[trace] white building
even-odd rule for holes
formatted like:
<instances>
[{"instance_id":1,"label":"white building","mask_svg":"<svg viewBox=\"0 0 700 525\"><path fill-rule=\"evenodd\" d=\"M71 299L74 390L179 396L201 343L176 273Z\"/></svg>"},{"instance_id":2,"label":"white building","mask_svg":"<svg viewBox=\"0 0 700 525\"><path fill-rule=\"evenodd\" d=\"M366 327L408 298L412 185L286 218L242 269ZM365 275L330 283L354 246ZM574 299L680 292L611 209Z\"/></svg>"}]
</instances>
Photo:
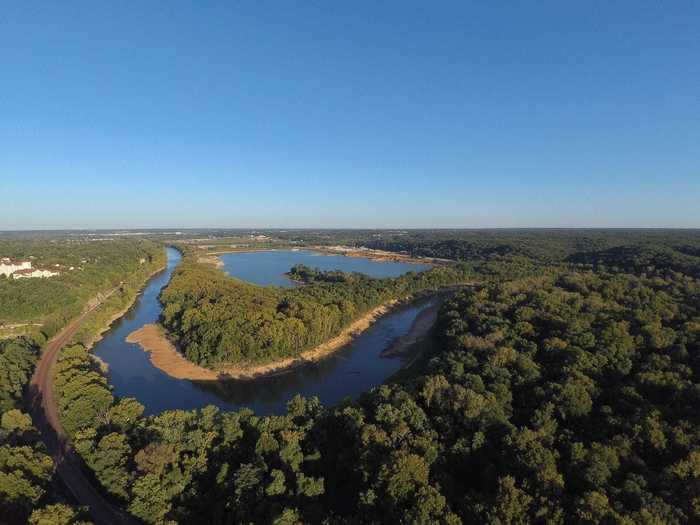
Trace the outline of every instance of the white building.
<instances>
[{"instance_id":1,"label":"white building","mask_svg":"<svg viewBox=\"0 0 700 525\"><path fill-rule=\"evenodd\" d=\"M0 275L4 275L8 277L17 271L22 270L31 269L32 263L29 261L16 261L9 258L2 258L0 261Z\"/></svg>"},{"instance_id":2,"label":"white building","mask_svg":"<svg viewBox=\"0 0 700 525\"><path fill-rule=\"evenodd\" d=\"M32 268L32 261L19 261L5 257L5 258L0 259L0 275L10 276L16 279L23 278L48 277L54 276L59 274L59 272L51 270Z\"/></svg>"}]
</instances>

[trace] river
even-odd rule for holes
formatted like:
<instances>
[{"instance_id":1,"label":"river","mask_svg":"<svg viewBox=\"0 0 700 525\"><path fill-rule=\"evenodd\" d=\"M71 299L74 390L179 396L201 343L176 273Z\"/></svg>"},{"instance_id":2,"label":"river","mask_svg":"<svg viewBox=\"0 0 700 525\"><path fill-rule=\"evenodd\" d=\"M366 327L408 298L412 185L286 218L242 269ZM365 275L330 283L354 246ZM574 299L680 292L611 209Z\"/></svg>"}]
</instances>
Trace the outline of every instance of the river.
<instances>
[{"instance_id":1,"label":"river","mask_svg":"<svg viewBox=\"0 0 700 525\"><path fill-rule=\"evenodd\" d=\"M306 397L316 396L327 406L336 404L347 397L354 399L362 393L382 383L402 366L404 357L383 358L379 355L399 337L407 334L419 314L431 304L428 300L397 308L383 317L350 343L327 358L311 365L293 369L279 375L247 381L197 382L172 378L151 364L147 354L138 345L125 342L128 334L146 324L157 322L162 308L157 297L181 259L179 252L167 247L167 268L149 281L131 309L108 330L94 348L94 353L108 365L108 376L117 396L135 398L144 405L146 414L154 414L171 409L193 409L214 405L226 410L248 407L260 415L284 413L288 401L298 393ZM318 255L313 252L284 250L285 251L235 253L222 256L225 271L233 276L261 285L293 286L282 274L294 264L301 263L320 268L363 272L376 277L399 275L409 270L423 270L422 266L403 263L374 261L349 257Z\"/></svg>"}]
</instances>

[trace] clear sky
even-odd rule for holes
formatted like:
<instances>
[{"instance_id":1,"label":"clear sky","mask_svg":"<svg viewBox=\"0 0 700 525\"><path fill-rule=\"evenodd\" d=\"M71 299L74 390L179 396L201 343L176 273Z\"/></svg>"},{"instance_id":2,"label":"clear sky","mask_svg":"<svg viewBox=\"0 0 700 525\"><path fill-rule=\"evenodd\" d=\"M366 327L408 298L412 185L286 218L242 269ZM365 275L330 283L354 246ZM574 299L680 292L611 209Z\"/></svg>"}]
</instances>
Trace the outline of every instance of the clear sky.
<instances>
[{"instance_id":1,"label":"clear sky","mask_svg":"<svg viewBox=\"0 0 700 525\"><path fill-rule=\"evenodd\" d=\"M407 1L35 2L2 2L0 12L0 229L168 227L675 227L700 227L700 1L480 2Z\"/></svg>"}]
</instances>

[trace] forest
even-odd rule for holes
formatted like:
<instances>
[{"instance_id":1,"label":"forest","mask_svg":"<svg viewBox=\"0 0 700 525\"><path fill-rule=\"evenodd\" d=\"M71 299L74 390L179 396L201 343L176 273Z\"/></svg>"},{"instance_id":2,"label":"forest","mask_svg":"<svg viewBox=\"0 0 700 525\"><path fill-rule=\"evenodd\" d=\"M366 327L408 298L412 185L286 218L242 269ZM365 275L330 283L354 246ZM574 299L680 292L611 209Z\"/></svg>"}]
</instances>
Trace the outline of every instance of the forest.
<instances>
[{"instance_id":1,"label":"forest","mask_svg":"<svg viewBox=\"0 0 700 525\"><path fill-rule=\"evenodd\" d=\"M700 421L696 409L700 399L700 280L695 270L700 259L700 238L657 242L653 237L574 250L568 240L551 260L521 254L487 255L461 267L473 285L457 291L442 306L432 335L434 342L418 366L354 400L326 408L313 398L294 397L284 415L261 417L246 409L226 413L214 407L191 411L177 410L146 417L137 400L115 398L99 364L81 344L64 349L56 369L56 386L64 425L104 494L145 523L409 524L680 524L700 522ZM17 450L0 463L0 504L2 511L55 512L45 480L40 446L32 445L21 456L33 458L15 472ZM290 272L306 285L293 290L303 300L338 305L337 296L363 304L394 290L398 284L298 267ZM241 294L244 306L255 295L253 289L210 268L186 262L173 279L173 297L206 311ZM38 350L35 345L14 343L11 351L5 342L1 354L17 372L1 376L3 447L24 447L15 430L32 424L13 410ZM259 302L260 312L275 311L288 290L275 290ZM22 494L10 491L9 475L24 476ZM372 292L353 292L356 283L371 287ZM415 274L401 291L411 290Z\"/></svg>"},{"instance_id":2,"label":"forest","mask_svg":"<svg viewBox=\"0 0 700 525\"><path fill-rule=\"evenodd\" d=\"M645 246L633 254L618 258L615 272L587 263L529 266L517 257L472 267L480 283L456 293L442 307L434 334L437 344L422 369L363 395L358 401L324 408L314 399L294 398L284 416L259 417L248 410L224 413L213 407L197 411L172 411L151 417L140 416L142 408L135 400L115 400L83 349L64 353L57 384L65 385L66 417L77 446L109 495L147 523L296 523L595 524L680 524L700 521L700 425L694 408L700 400L700 282L692 274L648 264L640 274L620 271L647 257ZM83 384L95 390L93 405L72 404ZM310 282L325 282L326 276L306 267L292 272Z\"/></svg>"}]
</instances>

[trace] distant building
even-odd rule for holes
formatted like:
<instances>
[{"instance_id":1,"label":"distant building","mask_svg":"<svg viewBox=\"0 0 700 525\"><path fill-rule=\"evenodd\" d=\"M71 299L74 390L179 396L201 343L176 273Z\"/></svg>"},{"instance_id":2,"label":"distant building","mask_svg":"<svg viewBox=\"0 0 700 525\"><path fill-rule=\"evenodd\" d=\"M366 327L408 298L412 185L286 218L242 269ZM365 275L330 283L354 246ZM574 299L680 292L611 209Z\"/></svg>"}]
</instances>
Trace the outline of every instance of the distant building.
<instances>
[{"instance_id":1,"label":"distant building","mask_svg":"<svg viewBox=\"0 0 700 525\"><path fill-rule=\"evenodd\" d=\"M32 268L32 261L20 261L5 257L5 258L0 259L0 275L10 276L16 279L23 278L46 277L56 276L60 272L42 269Z\"/></svg>"},{"instance_id":2,"label":"distant building","mask_svg":"<svg viewBox=\"0 0 700 525\"><path fill-rule=\"evenodd\" d=\"M21 270L30 269L32 265L31 261L18 261L8 258L2 258L0 261L0 275L4 275L8 277L14 273Z\"/></svg>"}]
</instances>

